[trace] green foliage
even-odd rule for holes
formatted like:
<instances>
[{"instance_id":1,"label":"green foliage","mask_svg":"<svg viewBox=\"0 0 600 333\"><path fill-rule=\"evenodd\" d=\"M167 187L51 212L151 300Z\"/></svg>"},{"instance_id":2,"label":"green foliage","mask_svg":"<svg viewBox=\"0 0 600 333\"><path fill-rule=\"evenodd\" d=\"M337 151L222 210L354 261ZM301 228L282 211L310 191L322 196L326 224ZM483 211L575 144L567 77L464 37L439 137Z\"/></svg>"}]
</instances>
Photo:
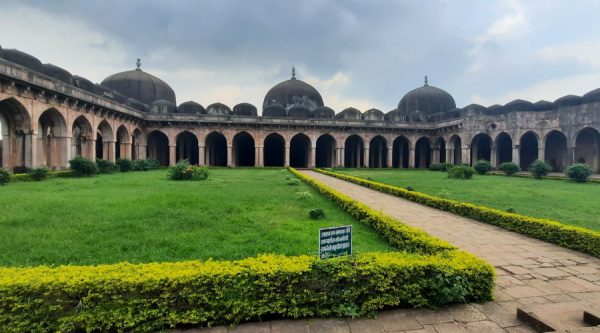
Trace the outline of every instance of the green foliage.
<instances>
[{"instance_id":1,"label":"green foliage","mask_svg":"<svg viewBox=\"0 0 600 333\"><path fill-rule=\"evenodd\" d=\"M0 185L4 185L8 184L11 180L11 174L8 170L1 168L0 169Z\"/></svg>"},{"instance_id":2,"label":"green foliage","mask_svg":"<svg viewBox=\"0 0 600 333\"><path fill-rule=\"evenodd\" d=\"M465 179L471 179L474 173L475 173L475 169L467 165L464 165L460 164L462 165L458 165L451 167L448 171L448 178Z\"/></svg>"},{"instance_id":3,"label":"green foliage","mask_svg":"<svg viewBox=\"0 0 600 333\"><path fill-rule=\"evenodd\" d=\"M31 177L32 180L36 181L40 181L46 179L47 175L48 175L49 171L48 169L44 167L39 167L41 168L35 168L30 170L29 173Z\"/></svg>"},{"instance_id":4,"label":"green foliage","mask_svg":"<svg viewBox=\"0 0 600 333\"><path fill-rule=\"evenodd\" d=\"M288 179L287 178L286 183L287 185L296 186L300 185L301 184L300 180L292 178Z\"/></svg>"},{"instance_id":5,"label":"green foliage","mask_svg":"<svg viewBox=\"0 0 600 333\"><path fill-rule=\"evenodd\" d=\"M541 160L536 160L529 166L529 170L535 178L540 179L548 174L552 169L550 165L546 162Z\"/></svg>"},{"instance_id":6,"label":"green foliage","mask_svg":"<svg viewBox=\"0 0 600 333\"><path fill-rule=\"evenodd\" d=\"M506 212L511 213L516 213L516 210L513 208L510 207L506 209Z\"/></svg>"},{"instance_id":7,"label":"green foliage","mask_svg":"<svg viewBox=\"0 0 600 333\"><path fill-rule=\"evenodd\" d=\"M154 170L160 168L160 164L158 160L152 159L148 159L146 160L137 160L133 161L132 170L135 171L145 171Z\"/></svg>"},{"instance_id":8,"label":"green foliage","mask_svg":"<svg viewBox=\"0 0 600 333\"><path fill-rule=\"evenodd\" d=\"M170 167L168 172L170 180L206 180L208 177L208 168L204 167L191 166L188 160L180 160L174 167Z\"/></svg>"},{"instance_id":9,"label":"green foliage","mask_svg":"<svg viewBox=\"0 0 600 333\"><path fill-rule=\"evenodd\" d=\"M304 191L300 192L297 192L298 198L299 199L304 200L312 198L312 194L308 191Z\"/></svg>"},{"instance_id":10,"label":"green foliage","mask_svg":"<svg viewBox=\"0 0 600 333\"><path fill-rule=\"evenodd\" d=\"M75 176L91 176L97 173L98 169L95 162L79 156L69 161L70 168L73 172Z\"/></svg>"},{"instance_id":11,"label":"green foliage","mask_svg":"<svg viewBox=\"0 0 600 333\"><path fill-rule=\"evenodd\" d=\"M445 172L449 170L453 165L449 163L443 162L445 163L434 163L430 165L429 170L434 171L440 171Z\"/></svg>"},{"instance_id":12,"label":"green foliage","mask_svg":"<svg viewBox=\"0 0 600 333\"><path fill-rule=\"evenodd\" d=\"M473 167L477 172L479 174L483 175L490 171L492 168L491 164L489 161L485 160L480 160L476 162Z\"/></svg>"},{"instance_id":13,"label":"green foliage","mask_svg":"<svg viewBox=\"0 0 600 333\"><path fill-rule=\"evenodd\" d=\"M499 169L504 172L507 176L510 176L520 171L520 166L513 162L505 162L500 164Z\"/></svg>"},{"instance_id":14,"label":"green foliage","mask_svg":"<svg viewBox=\"0 0 600 333\"><path fill-rule=\"evenodd\" d=\"M325 218L325 214L323 209L321 208L314 208L310 210L308 215L310 219L316 220L320 219Z\"/></svg>"},{"instance_id":15,"label":"green foliage","mask_svg":"<svg viewBox=\"0 0 600 333\"><path fill-rule=\"evenodd\" d=\"M540 239L565 247L600 257L600 232L594 231L588 229L566 225L556 221L520 215L500 210L433 196L417 192L408 191L402 188L359 178L334 172L328 172L316 168L316 171L341 179L348 181L428 206L487 223L499 226L509 230Z\"/></svg>"},{"instance_id":16,"label":"green foliage","mask_svg":"<svg viewBox=\"0 0 600 333\"><path fill-rule=\"evenodd\" d=\"M581 163L577 163L570 166L566 169L566 176L576 182L587 182L589 178L593 173L593 170L586 164Z\"/></svg>"},{"instance_id":17,"label":"green foliage","mask_svg":"<svg viewBox=\"0 0 600 333\"><path fill-rule=\"evenodd\" d=\"M410 186L406 186L405 189L408 191L414 191L414 188L413 187L409 185Z\"/></svg>"},{"instance_id":18,"label":"green foliage","mask_svg":"<svg viewBox=\"0 0 600 333\"><path fill-rule=\"evenodd\" d=\"M115 163L105 160L96 158L96 164L98 171L98 173L103 174L108 174L113 173L118 171L118 167Z\"/></svg>"},{"instance_id":19,"label":"green foliage","mask_svg":"<svg viewBox=\"0 0 600 333\"><path fill-rule=\"evenodd\" d=\"M116 164L121 172L127 172L132 170L133 168L133 161L123 158L119 158L121 159L117 159Z\"/></svg>"}]
</instances>

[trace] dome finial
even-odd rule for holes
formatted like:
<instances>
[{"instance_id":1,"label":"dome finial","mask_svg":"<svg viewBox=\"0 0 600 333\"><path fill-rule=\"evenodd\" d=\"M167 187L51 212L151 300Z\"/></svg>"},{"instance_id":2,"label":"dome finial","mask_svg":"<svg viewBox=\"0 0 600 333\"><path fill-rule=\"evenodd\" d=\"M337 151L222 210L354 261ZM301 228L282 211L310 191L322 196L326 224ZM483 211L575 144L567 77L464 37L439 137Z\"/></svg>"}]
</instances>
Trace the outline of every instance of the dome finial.
<instances>
[{"instance_id":1,"label":"dome finial","mask_svg":"<svg viewBox=\"0 0 600 333\"><path fill-rule=\"evenodd\" d=\"M292 70L292 79L296 79L295 67L293 65Z\"/></svg>"},{"instance_id":2,"label":"dome finial","mask_svg":"<svg viewBox=\"0 0 600 333\"><path fill-rule=\"evenodd\" d=\"M141 71L141 59L139 58L137 58L136 64L137 68L136 69L137 71Z\"/></svg>"},{"instance_id":3,"label":"dome finial","mask_svg":"<svg viewBox=\"0 0 600 333\"><path fill-rule=\"evenodd\" d=\"M429 76L425 75L424 80L424 85L427 86L428 86L428 77Z\"/></svg>"}]
</instances>

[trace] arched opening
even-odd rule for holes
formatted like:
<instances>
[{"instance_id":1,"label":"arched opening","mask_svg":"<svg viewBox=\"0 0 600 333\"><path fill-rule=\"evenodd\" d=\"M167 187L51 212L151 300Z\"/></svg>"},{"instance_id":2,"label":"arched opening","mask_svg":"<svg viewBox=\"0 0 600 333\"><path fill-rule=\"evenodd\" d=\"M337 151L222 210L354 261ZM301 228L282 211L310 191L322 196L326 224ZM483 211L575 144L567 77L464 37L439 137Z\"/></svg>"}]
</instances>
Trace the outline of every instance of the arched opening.
<instances>
[{"instance_id":1,"label":"arched opening","mask_svg":"<svg viewBox=\"0 0 600 333\"><path fill-rule=\"evenodd\" d=\"M528 169L531 164L538 158L538 140L536 134L530 131L521 136L520 143L519 155L520 165L521 169Z\"/></svg>"},{"instance_id":2,"label":"arched opening","mask_svg":"<svg viewBox=\"0 0 600 333\"><path fill-rule=\"evenodd\" d=\"M141 132L138 128L133 131L132 140L132 153L131 155L133 160L143 159L145 155L145 152L143 151L142 144L142 137Z\"/></svg>"},{"instance_id":3,"label":"arched opening","mask_svg":"<svg viewBox=\"0 0 600 333\"><path fill-rule=\"evenodd\" d=\"M84 157L90 159L94 159L93 144L94 140L92 134L93 133L91 124L84 116L80 116L73 122L72 131L72 157Z\"/></svg>"},{"instance_id":4,"label":"arched opening","mask_svg":"<svg viewBox=\"0 0 600 333\"><path fill-rule=\"evenodd\" d=\"M370 140L369 147L369 167L374 168L383 168L387 166L387 142L383 137L378 135L374 137Z\"/></svg>"},{"instance_id":5,"label":"arched opening","mask_svg":"<svg viewBox=\"0 0 600 333\"><path fill-rule=\"evenodd\" d=\"M544 148L545 161L550 164L554 172L561 172L565 170L568 164L568 154L567 141L566 137L562 132L554 130L549 133L546 137Z\"/></svg>"},{"instance_id":6,"label":"arched opening","mask_svg":"<svg viewBox=\"0 0 600 333\"><path fill-rule=\"evenodd\" d=\"M396 138L393 142L393 146L392 147L393 151L392 156L392 168L409 168L409 142L407 138L401 136Z\"/></svg>"},{"instance_id":7,"label":"arched opening","mask_svg":"<svg viewBox=\"0 0 600 333\"><path fill-rule=\"evenodd\" d=\"M147 157L150 159L154 159L159 161L160 165L164 166L168 166L170 162L169 157L169 144L168 137L161 131L156 130L149 133L147 140Z\"/></svg>"},{"instance_id":8,"label":"arched opening","mask_svg":"<svg viewBox=\"0 0 600 333\"><path fill-rule=\"evenodd\" d=\"M574 163L584 163L588 165L597 173L599 170L599 165L598 161L599 157L599 147L600 135L597 130L590 128L585 128L579 132L577 136L575 141L574 156Z\"/></svg>"},{"instance_id":9,"label":"arched opening","mask_svg":"<svg viewBox=\"0 0 600 333\"><path fill-rule=\"evenodd\" d=\"M328 134L324 134L319 137L316 142L316 167L333 167L335 159L335 140L332 136Z\"/></svg>"},{"instance_id":10,"label":"arched opening","mask_svg":"<svg viewBox=\"0 0 600 333\"><path fill-rule=\"evenodd\" d=\"M255 142L252 136L246 132L239 132L233 139L233 148L234 152L233 159L234 157L233 164L236 166L255 166Z\"/></svg>"},{"instance_id":11,"label":"arched opening","mask_svg":"<svg viewBox=\"0 0 600 333\"><path fill-rule=\"evenodd\" d=\"M496 159L499 166L502 163L508 162L512 162L512 153L513 149L512 138L507 133L503 132L496 137Z\"/></svg>"},{"instance_id":12,"label":"arched opening","mask_svg":"<svg viewBox=\"0 0 600 333\"><path fill-rule=\"evenodd\" d=\"M456 135L453 135L449 140L449 150L450 148L449 157L449 163L454 164L452 165L457 165L462 163L462 141L460 137Z\"/></svg>"},{"instance_id":13,"label":"arched opening","mask_svg":"<svg viewBox=\"0 0 600 333\"><path fill-rule=\"evenodd\" d=\"M436 142L435 146L438 154L438 163L445 163L446 161L446 144L444 139L440 137L440 138L437 139Z\"/></svg>"},{"instance_id":14,"label":"arched opening","mask_svg":"<svg viewBox=\"0 0 600 333\"><path fill-rule=\"evenodd\" d=\"M131 144L131 138L127 129L125 126L121 125L118 129L117 132L115 150L115 158L118 159L122 158L127 159L131 159L131 154L130 150Z\"/></svg>"},{"instance_id":15,"label":"arched opening","mask_svg":"<svg viewBox=\"0 0 600 333\"><path fill-rule=\"evenodd\" d=\"M310 149L311 145L310 140L305 134L299 133L292 138L290 142L290 166L297 168L307 168L309 164L310 156Z\"/></svg>"},{"instance_id":16,"label":"arched opening","mask_svg":"<svg viewBox=\"0 0 600 333\"><path fill-rule=\"evenodd\" d=\"M37 148L38 160L38 165L46 167L50 169L59 169L67 166L67 153L68 145L66 135L67 133L65 120L57 110L53 109L49 109L42 113L38 121L38 144Z\"/></svg>"},{"instance_id":17,"label":"arched opening","mask_svg":"<svg viewBox=\"0 0 600 333\"><path fill-rule=\"evenodd\" d=\"M356 168L364 166L364 145L363 140L360 136L356 135L351 135L345 140L344 159L344 163L345 167L350 168Z\"/></svg>"},{"instance_id":18,"label":"arched opening","mask_svg":"<svg viewBox=\"0 0 600 333\"><path fill-rule=\"evenodd\" d=\"M205 160L207 165L212 166L227 166L227 141L224 135L220 133L216 132L212 132L206 137L205 144Z\"/></svg>"},{"instance_id":19,"label":"arched opening","mask_svg":"<svg viewBox=\"0 0 600 333\"><path fill-rule=\"evenodd\" d=\"M430 142L428 138L422 137L416 142L415 149L415 168L428 168L431 163L431 147Z\"/></svg>"},{"instance_id":20,"label":"arched opening","mask_svg":"<svg viewBox=\"0 0 600 333\"><path fill-rule=\"evenodd\" d=\"M271 133L265 138L264 143L264 166L277 166L281 167L284 166L285 160L285 141L283 137L277 133Z\"/></svg>"},{"instance_id":21,"label":"arched opening","mask_svg":"<svg viewBox=\"0 0 600 333\"><path fill-rule=\"evenodd\" d=\"M492 141L489 135L482 133L480 133L473 138L471 145L471 165L475 164L477 161L482 160L491 161L491 153Z\"/></svg>"},{"instance_id":22,"label":"arched opening","mask_svg":"<svg viewBox=\"0 0 600 333\"><path fill-rule=\"evenodd\" d=\"M31 145L35 144L33 136L30 131L31 127L31 120L27 111L22 104L12 98L0 101L0 167L17 171L25 171L26 167L31 167L32 149Z\"/></svg>"},{"instance_id":23,"label":"arched opening","mask_svg":"<svg viewBox=\"0 0 600 333\"><path fill-rule=\"evenodd\" d=\"M176 161L184 160L188 160L190 164L195 165L199 164L199 152L198 141L197 136L187 131L185 131L177 135L176 140Z\"/></svg>"},{"instance_id":24,"label":"arched opening","mask_svg":"<svg viewBox=\"0 0 600 333\"><path fill-rule=\"evenodd\" d=\"M113 132L111 127L104 119L99 125L97 130L96 141L96 158L113 161L113 153L114 145Z\"/></svg>"}]
</instances>

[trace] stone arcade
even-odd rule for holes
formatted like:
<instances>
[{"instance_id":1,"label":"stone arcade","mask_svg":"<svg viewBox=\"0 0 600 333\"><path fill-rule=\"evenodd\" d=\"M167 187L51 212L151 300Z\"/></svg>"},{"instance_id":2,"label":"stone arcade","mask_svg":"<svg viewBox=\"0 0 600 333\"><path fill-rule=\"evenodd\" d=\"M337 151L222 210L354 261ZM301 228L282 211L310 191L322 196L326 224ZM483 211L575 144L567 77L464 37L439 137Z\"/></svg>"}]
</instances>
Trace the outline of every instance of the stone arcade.
<instances>
[{"instance_id":1,"label":"stone arcade","mask_svg":"<svg viewBox=\"0 0 600 333\"><path fill-rule=\"evenodd\" d=\"M481 159L489 160L495 166L507 161L513 161L525 169L535 159L547 160L556 172L575 162L585 162L599 173L600 88L581 96L568 95L553 102L516 100L503 105L483 106L472 104L460 109L450 94L428 84L407 93L395 109L386 113L373 109L362 112L354 108L348 108L338 113L327 107L317 89L294 77L278 84L266 93L260 117L255 106L244 102L231 108L221 103L210 104L206 107L191 101L177 105L175 92L163 81L141 70L139 59L137 69L111 75L98 85L51 64L43 64L35 57L14 49L0 49L0 127L2 132L0 166L17 171L29 167L67 168L69 159L78 156L111 160L156 158L164 165L171 165L183 158L194 164L216 166L258 166L409 168L424 168L435 162L468 163Z\"/></svg>"}]
</instances>

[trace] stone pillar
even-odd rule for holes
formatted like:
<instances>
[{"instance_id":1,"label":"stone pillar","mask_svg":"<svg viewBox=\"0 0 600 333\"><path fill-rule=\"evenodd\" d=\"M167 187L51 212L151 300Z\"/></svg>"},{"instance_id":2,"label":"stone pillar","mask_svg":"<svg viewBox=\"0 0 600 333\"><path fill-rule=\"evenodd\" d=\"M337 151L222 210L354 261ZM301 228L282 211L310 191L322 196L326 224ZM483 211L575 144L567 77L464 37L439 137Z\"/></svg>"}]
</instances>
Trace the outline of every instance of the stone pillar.
<instances>
[{"instance_id":1,"label":"stone pillar","mask_svg":"<svg viewBox=\"0 0 600 333\"><path fill-rule=\"evenodd\" d=\"M176 163L176 146L174 145L169 145L169 164L170 166L174 166Z\"/></svg>"},{"instance_id":2,"label":"stone pillar","mask_svg":"<svg viewBox=\"0 0 600 333\"><path fill-rule=\"evenodd\" d=\"M369 162L369 148L365 146L364 151L364 157L363 155L364 162L364 166L365 168L369 168L370 167Z\"/></svg>"},{"instance_id":3,"label":"stone pillar","mask_svg":"<svg viewBox=\"0 0 600 333\"><path fill-rule=\"evenodd\" d=\"M432 150L432 157L431 159L432 163L439 163L440 159L440 149L438 147L434 147Z\"/></svg>"},{"instance_id":4,"label":"stone pillar","mask_svg":"<svg viewBox=\"0 0 600 333\"><path fill-rule=\"evenodd\" d=\"M575 160L575 147L573 146L571 146L567 148L567 163L565 168L573 164Z\"/></svg>"},{"instance_id":5,"label":"stone pillar","mask_svg":"<svg viewBox=\"0 0 600 333\"><path fill-rule=\"evenodd\" d=\"M36 167L36 145L35 143L36 135L33 131L29 131L29 132L25 134L24 140L25 148L24 165L28 167L32 168ZM3 142L8 142L7 140ZM8 147L7 148L8 151Z\"/></svg>"},{"instance_id":6,"label":"stone pillar","mask_svg":"<svg viewBox=\"0 0 600 333\"><path fill-rule=\"evenodd\" d=\"M131 160L133 159L132 154L132 148L131 150L132 144L130 143L125 143L122 145L121 152L121 158L125 158Z\"/></svg>"},{"instance_id":7,"label":"stone pillar","mask_svg":"<svg viewBox=\"0 0 600 333\"><path fill-rule=\"evenodd\" d=\"M512 162L520 166L520 152L519 145L514 145L513 149L512 160L513 158Z\"/></svg>"},{"instance_id":8,"label":"stone pillar","mask_svg":"<svg viewBox=\"0 0 600 333\"><path fill-rule=\"evenodd\" d=\"M287 143L285 147L285 161L284 165L285 167L289 167L290 165L290 147Z\"/></svg>"},{"instance_id":9,"label":"stone pillar","mask_svg":"<svg viewBox=\"0 0 600 333\"><path fill-rule=\"evenodd\" d=\"M199 157L199 164L200 166L204 166L205 164L205 147L203 146L199 146L198 159Z\"/></svg>"},{"instance_id":10,"label":"stone pillar","mask_svg":"<svg viewBox=\"0 0 600 333\"><path fill-rule=\"evenodd\" d=\"M446 151L446 162L452 164L454 164L454 149L447 148Z\"/></svg>"},{"instance_id":11,"label":"stone pillar","mask_svg":"<svg viewBox=\"0 0 600 333\"><path fill-rule=\"evenodd\" d=\"M226 163L228 167L230 167L234 166L233 159L233 148L231 145L227 145L227 163Z\"/></svg>"},{"instance_id":12,"label":"stone pillar","mask_svg":"<svg viewBox=\"0 0 600 333\"><path fill-rule=\"evenodd\" d=\"M345 167L344 162L345 164L345 148L343 147L342 146L339 150L339 155L338 166L341 167Z\"/></svg>"},{"instance_id":13,"label":"stone pillar","mask_svg":"<svg viewBox=\"0 0 600 333\"><path fill-rule=\"evenodd\" d=\"M490 163L493 169L498 167L497 162L497 147L494 145L493 144L491 148L490 159Z\"/></svg>"},{"instance_id":14,"label":"stone pillar","mask_svg":"<svg viewBox=\"0 0 600 333\"><path fill-rule=\"evenodd\" d=\"M316 148L315 146L311 146L309 154L310 157L309 158L307 165L310 168L315 168L316 162Z\"/></svg>"},{"instance_id":15,"label":"stone pillar","mask_svg":"<svg viewBox=\"0 0 600 333\"><path fill-rule=\"evenodd\" d=\"M147 145L145 144L142 144L138 145L138 159L142 159L144 160L148 158ZM94 147L95 147L95 143L93 143L93 147ZM95 156L95 151L93 153Z\"/></svg>"},{"instance_id":16,"label":"stone pillar","mask_svg":"<svg viewBox=\"0 0 600 333\"><path fill-rule=\"evenodd\" d=\"M386 166L387 168L391 168L392 166L393 153L393 149L391 147L387 147L387 155Z\"/></svg>"},{"instance_id":17,"label":"stone pillar","mask_svg":"<svg viewBox=\"0 0 600 333\"><path fill-rule=\"evenodd\" d=\"M260 146L259 148L258 157L257 155L258 160L256 161L255 161L258 167L264 167L264 147Z\"/></svg>"},{"instance_id":18,"label":"stone pillar","mask_svg":"<svg viewBox=\"0 0 600 333\"><path fill-rule=\"evenodd\" d=\"M462 156L461 163L462 163L470 165L471 161L470 147L466 146L465 146L463 147L462 148Z\"/></svg>"},{"instance_id":19,"label":"stone pillar","mask_svg":"<svg viewBox=\"0 0 600 333\"><path fill-rule=\"evenodd\" d=\"M413 148L409 148L409 155L408 168L415 168L415 149Z\"/></svg>"},{"instance_id":20,"label":"stone pillar","mask_svg":"<svg viewBox=\"0 0 600 333\"><path fill-rule=\"evenodd\" d=\"M538 149L538 159L542 161L545 161L545 146L539 146Z\"/></svg>"}]
</instances>

